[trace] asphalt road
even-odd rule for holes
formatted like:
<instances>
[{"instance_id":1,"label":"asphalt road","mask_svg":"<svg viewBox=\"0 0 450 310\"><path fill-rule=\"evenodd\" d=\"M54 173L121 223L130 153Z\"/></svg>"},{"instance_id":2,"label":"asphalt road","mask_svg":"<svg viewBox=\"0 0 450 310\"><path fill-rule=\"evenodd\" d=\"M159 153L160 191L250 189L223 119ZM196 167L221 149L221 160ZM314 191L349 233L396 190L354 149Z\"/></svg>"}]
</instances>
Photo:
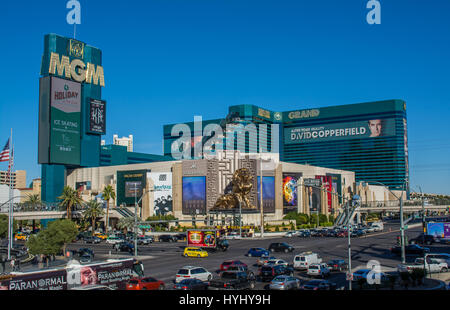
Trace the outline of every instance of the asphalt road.
<instances>
[{"instance_id":1,"label":"asphalt road","mask_svg":"<svg viewBox=\"0 0 450 310\"><path fill-rule=\"evenodd\" d=\"M208 258L186 258L181 256L186 242L166 243L157 242L147 246L139 246L138 256L143 262L146 276L152 276L166 283L166 287L170 289L173 281L178 270L184 266L200 266L205 268L217 277L220 264L224 261L230 259L238 259L246 263L253 272L257 274L256 258L245 256L249 248L254 247L268 248L271 242L286 242L296 249L291 253L276 253L272 256L283 259L291 264L295 255L301 252L308 251L318 252L325 262L334 259L343 259L348 262L348 255L347 238L335 238L319 237L315 238L283 237L275 238L231 240L228 251L210 253ZM352 271L364 268L370 260L377 260L380 264L383 272L394 271L400 262L400 258L390 253L390 248L396 244L396 237L400 235L398 223L392 222L385 224L384 232L373 233L363 237L351 239L352 261ZM116 254L111 245L104 242L95 245L78 242L70 245L68 249L76 249L82 247L88 247L94 250L96 259L120 257L132 257L127 253ZM328 280L338 283L338 287L346 286L345 273L333 273ZM450 246L437 244L430 246L432 252L441 252L450 253ZM409 240L421 233L421 227L408 229L407 234ZM296 271L294 275L304 280L310 279L304 272ZM264 289L268 283L257 282L256 289ZM415 257L408 257L407 262L413 261Z\"/></svg>"}]
</instances>

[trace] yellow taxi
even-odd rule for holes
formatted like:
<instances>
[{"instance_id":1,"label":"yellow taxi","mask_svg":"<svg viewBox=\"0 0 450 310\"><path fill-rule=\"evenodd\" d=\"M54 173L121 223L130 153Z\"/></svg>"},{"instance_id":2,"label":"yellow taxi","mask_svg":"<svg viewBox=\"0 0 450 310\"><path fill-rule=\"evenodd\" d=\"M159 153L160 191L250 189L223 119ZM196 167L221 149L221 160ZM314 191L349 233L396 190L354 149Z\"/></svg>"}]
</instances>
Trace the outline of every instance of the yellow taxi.
<instances>
[{"instance_id":1,"label":"yellow taxi","mask_svg":"<svg viewBox=\"0 0 450 310\"><path fill-rule=\"evenodd\" d=\"M187 247L184 249L183 256L186 257L208 257L208 252L200 248L194 247Z\"/></svg>"},{"instance_id":2,"label":"yellow taxi","mask_svg":"<svg viewBox=\"0 0 450 310\"><path fill-rule=\"evenodd\" d=\"M94 235L99 238L103 240L107 239L109 237L105 234L101 233L95 233Z\"/></svg>"},{"instance_id":3,"label":"yellow taxi","mask_svg":"<svg viewBox=\"0 0 450 310\"><path fill-rule=\"evenodd\" d=\"M28 237L26 234L21 233L17 233L15 236L15 240L21 240L26 241Z\"/></svg>"}]
</instances>

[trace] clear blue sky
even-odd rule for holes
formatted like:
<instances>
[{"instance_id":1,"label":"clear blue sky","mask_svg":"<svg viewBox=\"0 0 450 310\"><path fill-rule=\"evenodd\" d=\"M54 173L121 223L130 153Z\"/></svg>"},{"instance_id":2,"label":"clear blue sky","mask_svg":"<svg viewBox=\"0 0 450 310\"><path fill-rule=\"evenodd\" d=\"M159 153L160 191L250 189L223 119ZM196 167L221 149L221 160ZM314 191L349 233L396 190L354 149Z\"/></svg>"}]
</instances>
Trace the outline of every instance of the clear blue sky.
<instances>
[{"instance_id":1,"label":"clear blue sky","mask_svg":"<svg viewBox=\"0 0 450 310\"><path fill-rule=\"evenodd\" d=\"M450 0L381 0L381 25L368 25L366 21L366 0L277 1L215 0L196 0L120 1L80 0L82 15L76 38L103 50L106 85L102 96L108 102L106 143L111 143L113 133L122 136L134 135L135 151L162 154L162 129L164 124L191 121L194 115L202 115L204 119L224 117L229 105L252 104L278 111L389 99L402 99L407 102L411 179L414 191L420 186L425 192L450 194L450 91ZM16 169L28 170L28 182L40 175L40 167L37 163L38 117L38 82L44 35L50 32L73 37L73 26L66 24L66 0L50 1L2 1L0 8L0 26L2 73L0 77L0 143L2 148L13 127L16 152ZM6 169L6 164L2 163L0 169Z\"/></svg>"}]
</instances>

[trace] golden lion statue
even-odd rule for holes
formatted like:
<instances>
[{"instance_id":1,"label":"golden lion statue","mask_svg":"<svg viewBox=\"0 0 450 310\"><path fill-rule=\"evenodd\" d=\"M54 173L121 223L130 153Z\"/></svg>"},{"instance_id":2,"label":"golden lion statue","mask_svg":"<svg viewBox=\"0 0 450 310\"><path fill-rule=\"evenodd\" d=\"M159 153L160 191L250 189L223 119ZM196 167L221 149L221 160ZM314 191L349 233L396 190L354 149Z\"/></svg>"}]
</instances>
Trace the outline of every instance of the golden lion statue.
<instances>
[{"instance_id":1,"label":"golden lion statue","mask_svg":"<svg viewBox=\"0 0 450 310\"><path fill-rule=\"evenodd\" d=\"M239 202L243 203L242 208L251 209L256 209L256 207L251 204L249 198L253 185L253 176L251 175L249 170L245 168L242 168L235 171L233 175L232 182L232 192L227 194L221 195L216 202L213 209L231 209L239 207Z\"/></svg>"}]
</instances>

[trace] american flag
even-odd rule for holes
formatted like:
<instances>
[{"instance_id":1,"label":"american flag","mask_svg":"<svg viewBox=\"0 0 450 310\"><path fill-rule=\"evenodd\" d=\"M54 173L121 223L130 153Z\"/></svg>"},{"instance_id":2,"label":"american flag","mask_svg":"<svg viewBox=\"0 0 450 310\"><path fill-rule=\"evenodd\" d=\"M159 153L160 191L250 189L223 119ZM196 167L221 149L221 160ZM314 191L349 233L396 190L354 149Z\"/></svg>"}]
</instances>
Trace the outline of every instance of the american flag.
<instances>
[{"instance_id":1,"label":"american flag","mask_svg":"<svg viewBox=\"0 0 450 310\"><path fill-rule=\"evenodd\" d=\"M0 162L4 162L9 161L10 157L10 153L9 155L10 149L10 139L8 139L6 144L1 153L0 154Z\"/></svg>"}]
</instances>

